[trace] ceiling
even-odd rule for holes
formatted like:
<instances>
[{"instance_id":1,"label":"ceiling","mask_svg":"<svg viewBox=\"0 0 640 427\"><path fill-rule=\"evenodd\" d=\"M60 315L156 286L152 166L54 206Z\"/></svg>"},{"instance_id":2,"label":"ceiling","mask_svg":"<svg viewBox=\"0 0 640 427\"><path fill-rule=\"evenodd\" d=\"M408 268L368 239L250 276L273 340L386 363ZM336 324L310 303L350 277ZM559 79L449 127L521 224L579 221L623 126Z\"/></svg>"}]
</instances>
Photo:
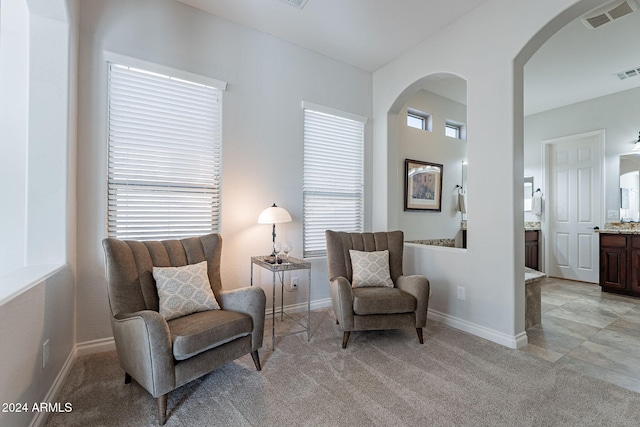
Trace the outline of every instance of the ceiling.
<instances>
[{"instance_id":1,"label":"ceiling","mask_svg":"<svg viewBox=\"0 0 640 427\"><path fill-rule=\"evenodd\" d=\"M176 0L191 6L306 48L348 64L373 72L486 1L486 0L310 0L300 9L282 0ZM538 50L525 66L525 115L531 114L640 86L640 76L621 81L615 76L618 72L640 66L640 10L595 29L589 29L578 19L563 28ZM459 98L460 88L451 81L452 99ZM442 87L438 94L445 95L447 89Z\"/></svg>"},{"instance_id":2,"label":"ceiling","mask_svg":"<svg viewBox=\"0 0 640 427\"><path fill-rule=\"evenodd\" d=\"M640 87L640 75L622 80L615 77L618 72L640 67L640 10L595 29L588 28L578 19L565 26L543 45L525 65L525 114L531 114L605 95L630 89Z\"/></svg>"},{"instance_id":3,"label":"ceiling","mask_svg":"<svg viewBox=\"0 0 640 427\"><path fill-rule=\"evenodd\" d=\"M480 0L309 0L302 9L291 5L285 0L177 0L183 3L198 8L242 25L274 36L368 71L373 72L486 1Z\"/></svg>"}]
</instances>

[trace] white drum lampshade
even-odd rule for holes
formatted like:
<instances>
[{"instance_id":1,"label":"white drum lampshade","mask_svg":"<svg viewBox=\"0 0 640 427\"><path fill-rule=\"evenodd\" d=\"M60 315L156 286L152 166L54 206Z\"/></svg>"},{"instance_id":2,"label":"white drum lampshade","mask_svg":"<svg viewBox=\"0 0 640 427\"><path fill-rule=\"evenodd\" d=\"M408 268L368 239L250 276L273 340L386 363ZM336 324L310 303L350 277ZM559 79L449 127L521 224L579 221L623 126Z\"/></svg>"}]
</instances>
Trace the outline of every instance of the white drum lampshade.
<instances>
[{"instance_id":1,"label":"white drum lampshade","mask_svg":"<svg viewBox=\"0 0 640 427\"><path fill-rule=\"evenodd\" d=\"M279 207L274 203L272 206L262 211L258 219L258 224L273 224L272 233L272 248L275 243L276 235L275 228L275 224L280 223L284 223L293 221L290 215L284 208ZM271 255L275 255L275 248L274 250Z\"/></svg>"}]
</instances>

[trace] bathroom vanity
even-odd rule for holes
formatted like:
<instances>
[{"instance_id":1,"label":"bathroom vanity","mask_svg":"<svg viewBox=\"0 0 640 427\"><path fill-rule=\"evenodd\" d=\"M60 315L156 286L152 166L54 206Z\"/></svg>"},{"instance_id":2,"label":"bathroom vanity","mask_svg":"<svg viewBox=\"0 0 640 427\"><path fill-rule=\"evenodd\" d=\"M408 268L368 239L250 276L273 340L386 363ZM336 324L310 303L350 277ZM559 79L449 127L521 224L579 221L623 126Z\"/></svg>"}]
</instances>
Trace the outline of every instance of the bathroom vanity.
<instances>
[{"instance_id":1,"label":"bathroom vanity","mask_svg":"<svg viewBox=\"0 0 640 427\"><path fill-rule=\"evenodd\" d=\"M525 266L530 268L534 270L539 270L539 230L533 230L525 229Z\"/></svg>"},{"instance_id":2,"label":"bathroom vanity","mask_svg":"<svg viewBox=\"0 0 640 427\"><path fill-rule=\"evenodd\" d=\"M628 230L605 227L605 229L599 231L600 247L600 285L603 291L618 293L640 297L640 229L633 228Z\"/></svg>"},{"instance_id":3,"label":"bathroom vanity","mask_svg":"<svg viewBox=\"0 0 640 427\"><path fill-rule=\"evenodd\" d=\"M540 237L541 222L525 222L524 226L525 230L525 266L534 270L539 270Z\"/></svg>"}]
</instances>

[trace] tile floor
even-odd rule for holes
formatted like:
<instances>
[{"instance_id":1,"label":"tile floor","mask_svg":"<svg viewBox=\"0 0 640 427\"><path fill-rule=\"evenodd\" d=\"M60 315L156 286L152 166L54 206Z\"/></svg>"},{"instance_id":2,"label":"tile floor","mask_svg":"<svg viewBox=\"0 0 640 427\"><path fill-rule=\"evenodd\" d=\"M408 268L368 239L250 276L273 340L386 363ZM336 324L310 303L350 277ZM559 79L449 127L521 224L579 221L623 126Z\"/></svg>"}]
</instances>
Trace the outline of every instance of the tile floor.
<instances>
[{"instance_id":1,"label":"tile floor","mask_svg":"<svg viewBox=\"0 0 640 427\"><path fill-rule=\"evenodd\" d=\"M526 330L529 344L521 350L555 363L561 364L580 373L607 381L636 392L640 392L640 299L602 292L598 285L552 278L545 278L542 283L542 323Z\"/></svg>"}]
</instances>

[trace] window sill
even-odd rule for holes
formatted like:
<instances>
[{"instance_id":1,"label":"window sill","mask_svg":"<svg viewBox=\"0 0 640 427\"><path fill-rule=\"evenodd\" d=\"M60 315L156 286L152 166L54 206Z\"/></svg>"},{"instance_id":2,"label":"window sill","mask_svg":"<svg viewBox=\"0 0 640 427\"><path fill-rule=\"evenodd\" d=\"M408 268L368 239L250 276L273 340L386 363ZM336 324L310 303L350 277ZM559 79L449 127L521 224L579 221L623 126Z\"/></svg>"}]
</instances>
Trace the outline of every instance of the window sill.
<instances>
[{"instance_id":1,"label":"window sill","mask_svg":"<svg viewBox=\"0 0 640 427\"><path fill-rule=\"evenodd\" d=\"M28 290L39 283L63 269L66 265L54 264L48 265L37 265L24 267L0 277L0 283L2 283L2 287L0 287L0 306L1 306Z\"/></svg>"}]
</instances>

